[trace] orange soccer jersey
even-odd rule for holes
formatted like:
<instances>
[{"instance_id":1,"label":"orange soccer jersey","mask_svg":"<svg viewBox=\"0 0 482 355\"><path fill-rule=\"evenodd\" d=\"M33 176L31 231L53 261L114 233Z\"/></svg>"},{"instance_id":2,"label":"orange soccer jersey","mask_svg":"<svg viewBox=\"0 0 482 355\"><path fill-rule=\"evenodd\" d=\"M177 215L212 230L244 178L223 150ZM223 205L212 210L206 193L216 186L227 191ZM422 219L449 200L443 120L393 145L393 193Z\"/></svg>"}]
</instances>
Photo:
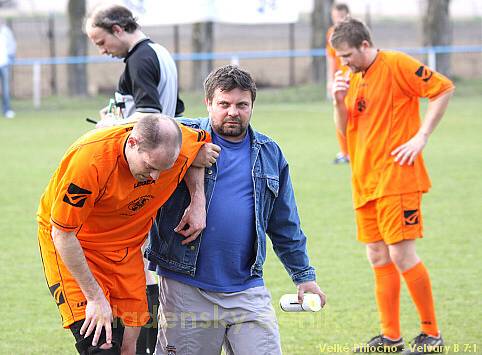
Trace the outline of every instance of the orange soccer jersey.
<instances>
[{"instance_id":1,"label":"orange soccer jersey","mask_svg":"<svg viewBox=\"0 0 482 355\"><path fill-rule=\"evenodd\" d=\"M419 97L433 99L455 88L451 81L442 75L429 69L425 65L404 53L392 51L379 51L375 60L366 72L353 74L350 81L350 87L345 100L348 110L348 118L346 135L352 168L352 176L354 207L359 208L367 202L384 196L414 192L426 192L432 186L421 154L418 156L412 166L400 166L390 154L393 150L413 137L420 128Z\"/></svg>"},{"instance_id":2,"label":"orange soccer jersey","mask_svg":"<svg viewBox=\"0 0 482 355\"><path fill-rule=\"evenodd\" d=\"M75 232L84 252L89 267L111 305L115 317L120 317L127 326L139 326L144 325L148 318L145 285L144 265L140 248L152 224L153 219L159 207L168 199L184 176L200 148L210 137L203 131L197 131L181 126L182 144L180 154L173 167L161 173L157 180L139 182L132 176L124 154L124 148L133 124L90 131L70 147L50 181L41 199L37 214L39 226L38 238L45 274L49 288L58 305L64 327L84 318L86 302L85 297L76 282L56 252L51 235L51 225L66 232Z\"/></svg>"},{"instance_id":3,"label":"orange soccer jersey","mask_svg":"<svg viewBox=\"0 0 482 355\"><path fill-rule=\"evenodd\" d=\"M200 133L191 129L181 126L183 142L179 156L172 168L161 173L156 181L139 182L131 175L124 153L124 145L134 124L126 125L91 131L84 135L69 148L41 198L37 220L43 226L53 225L57 228L67 232L75 231L83 248L110 251L141 244L149 229L157 209L167 200L183 177L198 151L208 137L204 131Z\"/></svg>"}]
</instances>

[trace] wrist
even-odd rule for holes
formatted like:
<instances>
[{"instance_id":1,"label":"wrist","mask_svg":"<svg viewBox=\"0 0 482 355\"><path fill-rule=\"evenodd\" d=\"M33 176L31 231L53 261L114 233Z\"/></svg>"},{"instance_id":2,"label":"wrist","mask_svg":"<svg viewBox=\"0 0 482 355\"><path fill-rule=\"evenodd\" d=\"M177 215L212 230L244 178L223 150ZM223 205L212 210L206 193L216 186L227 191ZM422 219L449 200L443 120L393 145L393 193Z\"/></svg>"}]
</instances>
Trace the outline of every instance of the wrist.
<instances>
[{"instance_id":1,"label":"wrist","mask_svg":"<svg viewBox=\"0 0 482 355\"><path fill-rule=\"evenodd\" d=\"M418 133L419 136L425 140L429 140L428 139L430 135L430 133L425 131L420 130Z\"/></svg>"},{"instance_id":2,"label":"wrist","mask_svg":"<svg viewBox=\"0 0 482 355\"><path fill-rule=\"evenodd\" d=\"M205 196L203 191L195 191L197 192L192 192L190 196L191 200L191 205L205 205Z\"/></svg>"},{"instance_id":3,"label":"wrist","mask_svg":"<svg viewBox=\"0 0 482 355\"><path fill-rule=\"evenodd\" d=\"M90 292L84 293L85 296L87 301L90 302L98 302L102 300L105 296L101 288L97 284L96 290L92 290L94 291L91 293Z\"/></svg>"}]
</instances>

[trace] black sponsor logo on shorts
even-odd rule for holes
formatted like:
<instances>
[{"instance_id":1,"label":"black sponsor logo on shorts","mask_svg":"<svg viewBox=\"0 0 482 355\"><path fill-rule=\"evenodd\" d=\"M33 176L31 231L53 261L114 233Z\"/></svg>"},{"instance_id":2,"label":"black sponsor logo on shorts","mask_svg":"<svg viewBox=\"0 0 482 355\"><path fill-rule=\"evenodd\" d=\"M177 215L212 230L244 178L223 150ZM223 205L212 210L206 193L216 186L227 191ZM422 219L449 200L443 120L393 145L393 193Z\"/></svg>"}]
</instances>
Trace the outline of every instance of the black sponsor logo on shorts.
<instances>
[{"instance_id":1,"label":"black sponsor logo on shorts","mask_svg":"<svg viewBox=\"0 0 482 355\"><path fill-rule=\"evenodd\" d=\"M176 355L177 351L176 347L171 345L167 345L166 348L167 355Z\"/></svg>"},{"instance_id":2,"label":"black sponsor logo on shorts","mask_svg":"<svg viewBox=\"0 0 482 355\"><path fill-rule=\"evenodd\" d=\"M419 210L417 209L415 210L404 210L404 217L405 225L417 225L419 222Z\"/></svg>"},{"instance_id":3,"label":"black sponsor logo on shorts","mask_svg":"<svg viewBox=\"0 0 482 355\"><path fill-rule=\"evenodd\" d=\"M87 301L85 300L80 302L79 301L76 305L78 308L79 306L79 308L87 305Z\"/></svg>"},{"instance_id":4,"label":"black sponsor logo on shorts","mask_svg":"<svg viewBox=\"0 0 482 355\"><path fill-rule=\"evenodd\" d=\"M414 73L419 77L425 82L427 82L432 77L433 73L432 71L424 66L420 66L416 72Z\"/></svg>"},{"instance_id":5,"label":"black sponsor logo on shorts","mask_svg":"<svg viewBox=\"0 0 482 355\"><path fill-rule=\"evenodd\" d=\"M144 195L129 203L128 208L130 210L134 212L136 212L145 206L145 204L151 199L155 197L152 195Z\"/></svg>"},{"instance_id":6,"label":"black sponsor logo on shorts","mask_svg":"<svg viewBox=\"0 0 482 355\"><path fill-rule=\"evenodd\" d=\"M59 306L66 302L65 301L63 293L61 288L60 287L60 282L49 287L49 289L51 294L54 298L56 302L57 306Z\"/></svg>"},{"instance_id":7,"label":"black sponsor logo on shorts","mask_svg":"<svg viewBox=\"0 0 482 355\"><path fill-rule=\"evenodd\" d=\"M63 196L63 201L74 207L83 207L85 203L86 200L92 192L88 190L82 188L78 186L73 183L71 183L68 188L67 193Z\"/></svg>"}]
</instances>

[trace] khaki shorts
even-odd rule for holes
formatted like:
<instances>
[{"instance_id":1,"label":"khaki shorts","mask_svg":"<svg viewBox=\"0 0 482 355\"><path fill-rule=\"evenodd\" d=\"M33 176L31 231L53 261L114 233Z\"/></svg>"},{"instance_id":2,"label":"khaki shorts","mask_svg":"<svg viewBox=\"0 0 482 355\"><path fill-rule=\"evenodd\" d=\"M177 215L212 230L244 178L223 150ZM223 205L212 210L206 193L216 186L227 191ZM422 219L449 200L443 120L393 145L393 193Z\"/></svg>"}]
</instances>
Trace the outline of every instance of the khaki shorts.
<instances>
[{"instance_id":1,"label":"khaki shorts","mask_svg":"<svg viewBox=\"0 0 482 355\"><path fill-rule=\"evenodd\" d=\"M149 316L147 304L145 276L143 258L140 247L134 248L129 247L121 250L108 252L83 249L90 270L102 289L112 308L113 316L122 319L124 326L141 326L147 323ZM38 232L39 244L45 276L49 289L57 304L62 320L63 327L67 328L74 322L85 319L85 309L87 302L83 293L75 280L62 261L54 246L51 236L51 229L39 225Z\"/></svg>"},{"instance_id":2,"label":"khaki shorts","mask_svg":"<svg viewBox=\"0 0 482 355\"><path fill-rule=\"evenodd\" d=\"M155 355L174 354L181 355L204 354L220 354L222 347L227 355L251 355L260 354L281 355L281 349L278 325L274 310L271 304L271 296L269 292L264 286L254 287L243 291L228 293L206 291L165 277L160 277L159 282L160 301L159 316L159 333L155 351Z\"/></svg>"},{"instance_id":3,"label":"khaki shorts","mask_svg":"<svg viewBox=\"0 0 482 355\"><path fill-rule=\"evenodd\" d=\"M368 202L363 206L355 210L357 226L357 239L364 243L372 243L382 240L387 244L394 244L403 240L421 238L423 235L423 224L421 210L421 206L422 192L416 192L399 195L387 196Z\"/></svg>"}]
</instances>

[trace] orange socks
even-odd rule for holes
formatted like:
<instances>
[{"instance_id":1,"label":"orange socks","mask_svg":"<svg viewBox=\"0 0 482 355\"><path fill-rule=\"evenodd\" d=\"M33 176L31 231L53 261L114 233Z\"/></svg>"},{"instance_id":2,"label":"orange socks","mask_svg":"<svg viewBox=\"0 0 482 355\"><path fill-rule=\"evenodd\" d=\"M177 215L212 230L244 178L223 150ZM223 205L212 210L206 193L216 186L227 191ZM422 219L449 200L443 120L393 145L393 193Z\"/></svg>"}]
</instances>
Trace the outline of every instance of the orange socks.
<instances>
[{"instance_id":1,"label":"orange socks","mask_svg":"<svg viewBox=\"0 0 482 355\"><path fill-rule=\"evenodd\" d=\"M393 263L389 263L382 266L377 266L373 267L375 278L375 290L377 305L379 310L382 334L387 337L393 340L397 340L401 337L400 330L400 319L399 315L400 293L400 276L398 271Z\"/></svg>"},{"instance_id":2,"label":"orange socks","mask_svg":"<svg viewBox=\"0 0 482 355\"><path fill-rule=\"evenodd\" d=\"M402 273L405 280L413 301L418 311L421 322L421 331L432 336L438 336L438 329L436 321L434 305L432 293L432 289L429 275L427 270L422 262L420 262L410 269Z\"/></svg>"}]
</instances>

